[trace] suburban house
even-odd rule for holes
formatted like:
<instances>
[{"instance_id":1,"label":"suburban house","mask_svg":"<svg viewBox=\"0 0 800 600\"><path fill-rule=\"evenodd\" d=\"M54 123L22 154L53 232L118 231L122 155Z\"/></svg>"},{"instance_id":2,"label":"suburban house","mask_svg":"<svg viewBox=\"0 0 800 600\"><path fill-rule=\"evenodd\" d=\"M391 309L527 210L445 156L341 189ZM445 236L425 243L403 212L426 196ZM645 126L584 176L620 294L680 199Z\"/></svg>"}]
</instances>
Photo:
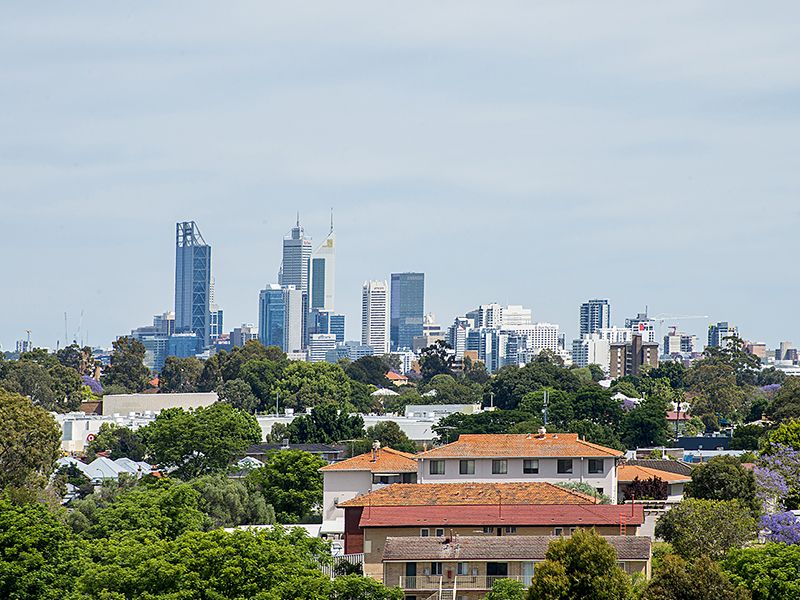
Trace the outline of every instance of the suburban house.
<instances>
[{"instance_id":1,"label":"suburban house","mask_svg":"<svg viewBox=\"0 0 800 600\"><path fill-rule=\"evenodd\" d=\"M449 537L391 537L386 540L382 564L382 579L387 586L399 586L404 590L406 600L424 600L441 591L436 597L458 600L476 600L484 597L496 580L508 578L520 581L526 586L530 585L537 562L542 562L550 544L557 537L524 535L506 538L473 536L465 537L456 535ZM648 537L625 536L611 536L606 538L616 551L619 565L629 574L640 573L649 579L651 568L651 541Z\"/></svg>"},{"instance_id":2,"label":"suburban house","mask_svg":"<svg viewBox=\"0 0 800 600\"><path fill-rule=\"evenodd\" d=\"M417 463L414 455L398 451L388 448L376 448L371 451L324 467L319 470L323 473L323 524L321 532L325 534L344 534L344 510L338 506L343 502L393 483L415 483L417 478Z\"/></svg>"},{"instance_id":3,"label":"suburban house","mask_svg":"<svg viewBox=\"0 0 800 600\"><path fill-rule=\"evenodd\" d=\"M540 433L538 434L461 434L457 441L418 454L418 483L494 482L518 482L533 481L554 483L573 482L584 482L600 493L609 496L614 504L617 500L617 463L623 456L622 452L583 440L575 433Z\"/></svg>"},{"instance_id":4,"label":"suburban house","mask_svg":"<svg viewBox=\"0 0 800 600\"><path fill-rule=\"evenodd\" d=\"M457 536L462 540L472 537L488 538L568 535L578 527L590 527L607 536L621 535L636 536L645 518L640 504L600 505L593 497L544 482L503 483L394 484L338 504L344 511L345 554L364 554L364 574L385 581L384 564L387 540L391 538L434 538L440 540ZM386 583L395 586L396 581Z\"/></svg>"}]
</instances>

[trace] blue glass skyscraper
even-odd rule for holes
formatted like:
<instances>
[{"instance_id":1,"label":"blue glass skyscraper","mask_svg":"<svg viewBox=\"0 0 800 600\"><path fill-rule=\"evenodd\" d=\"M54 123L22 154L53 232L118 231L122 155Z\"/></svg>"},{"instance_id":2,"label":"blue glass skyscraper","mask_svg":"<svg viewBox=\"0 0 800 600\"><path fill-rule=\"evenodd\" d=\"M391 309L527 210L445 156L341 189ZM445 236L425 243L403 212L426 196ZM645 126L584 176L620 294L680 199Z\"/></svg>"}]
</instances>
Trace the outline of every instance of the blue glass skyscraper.
<instances>
[{"instance_id":1,"label":"blue glass skyscraper","mask_svg":"<svg viewBox=\"0 0 800 600\"><path fill-rule=\"evenodd\" d=\"M175 331L179 333L195 332L202 347L207 347L210 342L210 318L211 248L204 240L195 222L176 223L176 261L175 284Z\"/></svg>"},{"instance_id":2,"label":"blue glass skyscraper","mask_svg":"<svg viewBox=\"0 0 800 600\"><path fill-rule=\"evenodd\" d=\"M285 305L284 290L280 285L272 284L260 292L259 301L259 339L264 346L277 346L284 349L285 331Z\"/></svg>"},{"instance_id":3,"label":"blue glass skyscraper","mask_svg":"<svg viewBox=\"0 0 800 600\"><path fill-rule=\"evenodd\" d=\"M423 331L424 305L424 273L406 272L408 273L393 273L391 277L390 320L390 337L392 350L404 348L411 349L413 345L413 338L422 335Z\"/></svg>"}]
</instances>

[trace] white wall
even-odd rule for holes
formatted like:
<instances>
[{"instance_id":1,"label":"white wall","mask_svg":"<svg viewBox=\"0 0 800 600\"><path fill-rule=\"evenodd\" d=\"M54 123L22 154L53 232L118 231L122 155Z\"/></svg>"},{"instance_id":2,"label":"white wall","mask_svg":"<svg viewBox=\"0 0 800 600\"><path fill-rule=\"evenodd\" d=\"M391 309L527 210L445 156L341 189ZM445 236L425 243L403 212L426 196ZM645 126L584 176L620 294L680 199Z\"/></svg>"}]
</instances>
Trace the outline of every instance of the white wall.
<instances>
[{"instance_id":1,"label":"white wall","mask_svg":"<svg viewBox=\"0 0 800 600\"><path fill-rule=\"evenodd\" d=\"M172 393L104 395L103 400L103 416L119 414L124 416L133 413L157 412L169 408L181 408L185 409L209 406L219 399L215 391L205 393Z\"/></svg>"},{"instance_id":2,"label":"white wall","mask_svg":"<svg viewBox=\"0 0 800 600\"><path fill-rule=\"evenodd\" d=\"M322 532L343 531L344 515L344 510L336 507L337 503L341 503L372 490L372 473L368 471L328 471L323 473L323 509L322 513L323 523ZM335 524L336 520L341 523Z\"/></svg>"}]
</instances>

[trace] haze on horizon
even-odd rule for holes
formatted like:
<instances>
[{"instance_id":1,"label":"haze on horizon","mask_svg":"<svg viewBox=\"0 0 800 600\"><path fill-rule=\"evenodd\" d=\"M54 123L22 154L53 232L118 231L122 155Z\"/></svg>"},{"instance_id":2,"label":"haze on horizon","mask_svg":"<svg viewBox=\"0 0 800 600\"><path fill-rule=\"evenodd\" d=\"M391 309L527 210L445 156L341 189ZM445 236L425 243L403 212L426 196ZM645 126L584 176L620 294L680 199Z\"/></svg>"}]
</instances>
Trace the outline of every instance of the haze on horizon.
<instances>
[{"instance_id":1,"label":"haze on horizon","mask_svg":"<svg viewBox=\"0 0 800 600\"><path fill-rule=\"evenodd\" d=\"M276 279L282 241L299 211L307 233L320 242L334 208L337 234L337 309L348 317L348 339L360 336L360 283L399 271L426 272L426 307L443 325L481 303L496 302L531 306L536 320L558 323L569 339L577 334L578 304L592 297L608 297L616 325L648 306L651 314L707 314L710 319L681 324L704 339L708 321L727 320L737 324L743 337L775 346L781 339L800 343L797 231L800 220L800 5L788 1L765 7L747 2L598 3L458 2L385 4L345 2L313 4L175 2L141 5L96 2L39 4L10 0L0 5L0 205L3 226L0 241L0 349L11 350L30 328L35 344L53 347L64 335L64 312L68 311L72 338L81 312L89 343L104 345L173 306L174 222L194 219L212 248L217 301L225 311L225 330L257 319L258 290Z\"/></svg>"}]
</instances>

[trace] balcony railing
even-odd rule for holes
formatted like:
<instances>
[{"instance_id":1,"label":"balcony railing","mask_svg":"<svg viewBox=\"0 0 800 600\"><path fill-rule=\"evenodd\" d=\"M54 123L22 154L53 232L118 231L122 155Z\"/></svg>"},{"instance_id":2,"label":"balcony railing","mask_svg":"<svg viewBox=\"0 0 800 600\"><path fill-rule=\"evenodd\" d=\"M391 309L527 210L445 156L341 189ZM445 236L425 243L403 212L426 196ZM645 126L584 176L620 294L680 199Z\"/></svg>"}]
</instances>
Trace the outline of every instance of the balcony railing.
<instances>
[{"instance_id":1,"label":"balcony railing","mask_svg":"<svg viewBox=\"0 0 800 600\"><path fill-rule=\"evenodd\" d=\"M468 590L490 590L496 581L502 579L511 579L529 586L531 577L517 576L487 575L458 575L450 577L435 575L420 575L416 576L400 576L398 585L405 590L432 590L447 589ZM385 585L396 585L391 581L387 581Z\"/></svg>"}]
</instances>

